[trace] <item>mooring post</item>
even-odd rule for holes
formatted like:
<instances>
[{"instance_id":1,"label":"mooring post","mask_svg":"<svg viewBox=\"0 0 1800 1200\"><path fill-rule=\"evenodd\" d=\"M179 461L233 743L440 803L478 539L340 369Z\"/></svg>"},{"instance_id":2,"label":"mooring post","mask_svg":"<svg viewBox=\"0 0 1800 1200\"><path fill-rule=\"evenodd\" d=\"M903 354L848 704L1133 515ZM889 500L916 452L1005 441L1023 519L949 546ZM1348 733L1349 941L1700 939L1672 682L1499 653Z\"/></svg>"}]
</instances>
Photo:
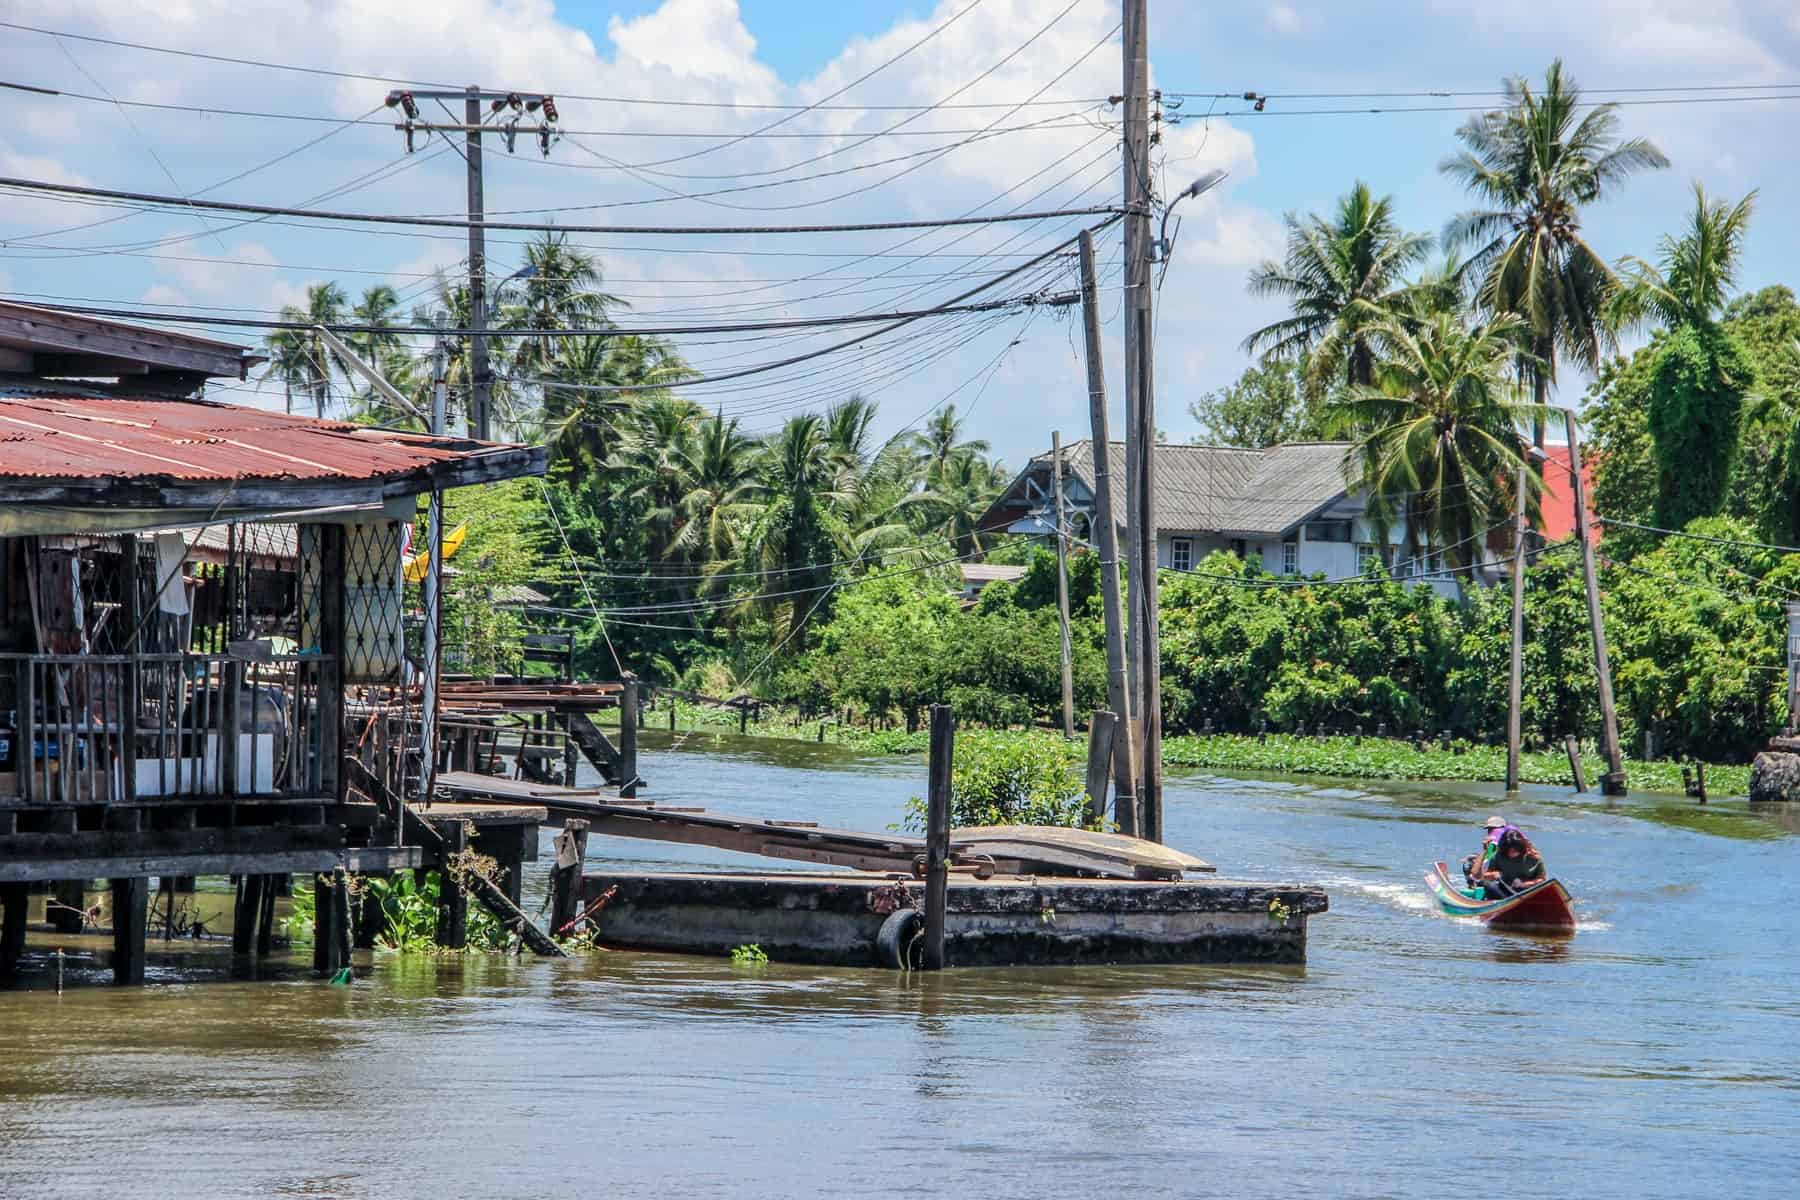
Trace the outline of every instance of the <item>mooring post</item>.
<instances>
[{"instance_id":1,"label":"mooring post","mask_svg":"<svg viewBox=\"0 0 1800 1200\"><path fill-rule=\"evenodd\" d=\"M638 766L638 681L634 678L626 676L621 693L620 738L620 773L621 777L620 796L625 799L637 796Z\"/></svg>"},{"instance_id":2,"label":"mooring post","mask_svg":"<svg viewBox=\"0 0 1800 1200\"><path fill-rule=\"evenodd\" d=\"M338 905L337 886L334 874L320 873L313 876L313 892L315 915L314 950L314 971L321 976L332 976L345 964L346 958L340 949L339 921L347 919L347 913L341 914Z\"/></svg>"},{"instance_id":3,"label":"mooring post","mask_svg":"<svg viewBox=\"0 0 1800 1200\"><path fill-rule=\"evenodd\" d=\"M334 955L337 968L349 967L352 955L352 935L350 911L350 890L348 873L340 869L332 877L333 932L335 939Z\"/></svg>"},{"instance_id":4,"label":"mooring post","mask_svg":"<svg viewBox=\"0 0 1800 1200\"><path fill-rule=\"evenodd\" d=\"M740 736L747 734L749 715L749 707L748 703L742 703L739 705L740 713Z\"/></svg>"},{"instance_id":5,"label":"mooring post","mask_svg":"<svg viewBox=\"0 0 1800 1200\"><path fill-rule=\"evenodd\" d=\"M1702 803L1706 803L1708 798L1706 784L1706 765L1703 761L1695 760L1696 776L1696 798Z\"/></svg>"},{"instance_id":6,"label":"mooring post","mask_svg":"<svg viewBox=\"0 0 1800 1200\"><path fill-rule=\"evenodd\" d=\"M1097 828L1103 828L1108 807L1108 788L1119 716L1112 711L1101 709L1091 715L1086 777L1086 785L1089 804L1089 821Z\"/></svg>"},{"instance_id":7,"label":"mooring post","mask_svg":"<svg viewBox=\"0 0 1800 1200\"><path fill-rule=\"evenodd\" d=\"M292 891L287 886L287 876L279 874L265 875L258 915L255 945L255 953L260 957L268 957L272 952L275 921L275 906L278 895L285 891Z\"/></svg>"},{"instance_id":8,"label":"mooring post","mask_svg":"<svg viewBox=\"0 0 1800 1200\"><path fill-rule=\"evenodd\" d=\"M1574 788L1577 793L1585 793L1587 789L1578 740L1572 735L1565 735L1565 749L1569 760Z\"/></svg>"},{"instance_id":9,"label":"mooring post","mask_svg":"<svg viewBox=\"0 0 1800 1200\"><path fill-rule=\"evenodd\" d=\"M550 933L552 937L565 936L569 925L575 921L580 911L582 882L589 821L570 818L555 838L555 862L550 876L551 918Z\"/></svg>"},{"instance_id":10,"label":"mooring post","mask_svg":"<svg viewBox=\"0 0 1800 1200\"><path fill-rule=\"evenodd\" d=\"M952 768L954 745L954 720L952 707L946 704L933 704L930 711L926 870L925 936L922 965L925 970L940 970L946 965L945 946Z\"/></svg>"},{"instance_id":11,"label":"mooring post","mask_svg":"<svg viewBox=\"0 0 1800 1200\"><path fill-rule=\"evenodd\" d=\"M148 903L148 878L113 878L111 882L113 945L113 981L115 985L134 986L144 983Z\"/></svg>"},{"instance_id":12,"label":"mooring post","mask_svg":"<svg viewBox=\"0 0 1800 1200\"><path fill-rule=\"evenodd\" d=\"M23 882L0 885L0 905L4 906L3 923L0 927L0 976L11 976L15 971L24 951L29 897L28 886Z\"/></svg>"},{"instance_id":13,"label":"mooring post","mask_svg":"<svg viewBox=\"0 0 1800 1200\"><path fill-rule=\"evenodd\" d=\"M440 897L436 941L442 947L460 950L466 947L467 893L455 876L451 861L468 847L468 827L463 821L453 820L443 824L440 868Z\"/></svg>"}]
</instances>

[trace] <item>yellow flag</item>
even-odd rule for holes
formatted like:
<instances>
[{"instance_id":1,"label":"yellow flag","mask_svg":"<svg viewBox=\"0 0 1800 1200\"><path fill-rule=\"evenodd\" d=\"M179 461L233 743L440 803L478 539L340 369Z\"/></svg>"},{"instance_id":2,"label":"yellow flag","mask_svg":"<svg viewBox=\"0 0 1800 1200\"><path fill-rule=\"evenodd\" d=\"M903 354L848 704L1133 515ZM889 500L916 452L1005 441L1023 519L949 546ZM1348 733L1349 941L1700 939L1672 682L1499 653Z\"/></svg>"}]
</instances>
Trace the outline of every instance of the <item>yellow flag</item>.
<instances>
[{"instance_id":1,"label":"yellow flag","mask_svg":"<svg viewBox=\"0 0 1800 1200\"><path fill-rule=\"evenodd\" d=\"M429 558L427 554L421 553L408 558L405 564L405 581L410 584L419 584L423 582L429 570ZM447 560L455 555L466 539L468 530L466 522L458 525L444 536L441 544L443 558Z\"/></svg>"}]
</instances>

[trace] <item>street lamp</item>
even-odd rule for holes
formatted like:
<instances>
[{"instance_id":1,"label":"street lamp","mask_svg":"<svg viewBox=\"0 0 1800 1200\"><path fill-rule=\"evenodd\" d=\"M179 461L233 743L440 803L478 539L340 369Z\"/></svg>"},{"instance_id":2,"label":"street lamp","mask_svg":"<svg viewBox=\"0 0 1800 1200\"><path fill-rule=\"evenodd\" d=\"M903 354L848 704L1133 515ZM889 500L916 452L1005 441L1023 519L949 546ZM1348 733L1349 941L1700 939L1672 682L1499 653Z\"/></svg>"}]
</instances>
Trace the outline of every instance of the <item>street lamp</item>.
<instances>
[{"instance_id":1,"label":"street lamp","mask_svg":"<svg viewBox=\"0 0 1800 1200\"><path fill-rule=\"evenodd\" d=\"M509 285L516 282L529 279L536 275L536 265L527 264L495 285L489 297L488 316L490 320L496 319L499 311L499 302L502 291Z\"/></svg>"},{"instance_id":2,"label":"street lamp","mask_svg":"<svg viewBox=\"0 0 1800 1200\"><path fill-rule=\"evenodd\" d=\"M1213 169L1196 179L1172 199L1165 207L1156 246L1159 261L1167 263L1172 249L1172 243L1168 236L1168 225L1170 216L1175 208L1182 200L1200 195L1216 186L1227 177L1228 172L1222 169ZM1176 228L1177 237L1179 232L1179 221Z\"/></svg>"}]
</instances>

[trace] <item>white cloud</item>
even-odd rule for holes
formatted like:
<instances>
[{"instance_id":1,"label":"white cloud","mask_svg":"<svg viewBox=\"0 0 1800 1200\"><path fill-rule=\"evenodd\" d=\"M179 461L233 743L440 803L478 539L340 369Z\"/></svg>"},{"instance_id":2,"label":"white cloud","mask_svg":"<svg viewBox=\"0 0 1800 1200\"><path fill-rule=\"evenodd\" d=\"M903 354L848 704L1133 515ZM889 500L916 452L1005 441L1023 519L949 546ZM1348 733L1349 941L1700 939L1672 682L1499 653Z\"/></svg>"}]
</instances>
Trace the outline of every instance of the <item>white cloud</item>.
<instances>
[{"instance_id":1,"label":"white cloud","mask_svg":"<svg viewBox=\"0 0 1800 1200\"><path fill-rule=\"evenodd\" d=\"M1264 5L1262 23L1266 32L1284 37L1293 37L1314 34L1322 25L1320 14L1313 10L1302 10L1279 0Z\"/></svg>"}]
</instances>

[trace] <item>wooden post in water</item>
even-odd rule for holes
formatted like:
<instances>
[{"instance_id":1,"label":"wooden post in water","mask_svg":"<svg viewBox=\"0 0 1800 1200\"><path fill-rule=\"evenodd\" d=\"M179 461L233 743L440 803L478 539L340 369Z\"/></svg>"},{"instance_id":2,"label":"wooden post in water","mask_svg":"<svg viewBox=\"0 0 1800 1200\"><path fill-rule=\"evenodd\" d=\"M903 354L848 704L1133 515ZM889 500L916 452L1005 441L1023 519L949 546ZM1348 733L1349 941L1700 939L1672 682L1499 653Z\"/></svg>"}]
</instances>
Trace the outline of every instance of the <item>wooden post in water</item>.
<instances>
[{"instance_id":1,"label":"wooden post in water","mask_svg":"<svg viewBox=\"0 0 1800 1200\"><path fill-rule=\"evenodd\" d=\"M550 877L551 918L549 931L552 937L566 936L568 926L575 921L580 912L582 880L589 821L571 818L566 821L554 840L555 860Z\"/></svg>"},{"instance_id":2,"label":"wooden post in water","mask_svg":"<svg viewBox=\"0 0 1800 1200\"><path fill-rule=\"evenodd\" d=\"M258 916L255 944L255 952L258 957L266 957L272 954L275 919L275 907L277 896L282 890L286 877L278 874L265 875Z\"/></svg>"},{"instance_id":3,"label":"wooden post in water","mask_svg":"<svg viewBox=\"0 0 1800 1200\"><path fill-rule=\"evenodd\" d=\"M26 883L0 884L0 904L5 910L0 916L0 977L13 975L23 954L26 937L29 892Z\"/></svg>"},{"instance_id":4,"label":"wooden post in water","mask_svg":"<svg viewBox=\"0 0 1800 1200\"><path fill-rule=\"evenodd\" d=\"M1060 431L1052 431L1052 466L1055 522L1055 551L1057 567L1057 595L1060 624L1060 665L1063 729L1065 738L1072 739L1074 734L1074 716L1072 674L1072 650L1066 562L1067 540Z\"/></svg>"},{"instance_id":5,"label":"wooden post in water","mask_svg":"<svg viewBox=\"0 0 1800 1200\"><path fill-rule=\"evenodd\" d=\"M1602 721L1603 749L1608 768L1601 780L1601 792L1612 797L1627 794L1627 781L1618 734L1618 727L1593 549L1587 512L1579 440L1574 411L1564 408L1570 460L1571 487L1581 554Z\"/></svg>"},{"instance_id":6,"label":"wooden post in water","mask_svg":"<svg viewBox=\"0 0 1800 1200\"><path fill-rule=\"evenodd\" d=\"M111 882L113 945L113 983L129 987L144 983L148 904L148 878L113 878Z\"/></svg>"},{"instance_id":7,"label":"wooden post in water","mask_svg":"<svg viewBox=\"0 0 1800 1200\"><path fill-rule=\"evenodd\" d=\"M1089 819L1096 827L1103 828L1107 810L1107 793L1118 722L1117 714L1107 710L1096 710L1091 716L1086 778L1086 791L1089 801Z\"/></svg>"},{"instance_id":8,"label":"wooden post in water","mask_svg":"<svg viewBox=\"0 0 1800 1200\"><path fill-rule=\"evenodd\" d=\"M925 935L922 962L923 970L941 970L946 964L945 945L952 767L954 747L954 719L951 705L933 704L930 710L930 727L926 856Z\"/></svg>"},{"instance_id":9,"label":"wooden post in water","mask_svg":"<svg viewBox=\"0 0 1800 1200\"><path fill-rule=\"evenodd\" d=\"M245 956L251 953L255 943L256 929L262 908L262 895L265 883L264 877L260 875L244 875L239 877L233 912L232 939L232 952L234 956Z\"/></svg>"},{"instance_id":10,"label":"wooden post in water","mask_svg":"<svg viewBox=\"0 0 1800 1200\"><path fill-rule=\"evenodd\" d=\"M638 681L628 675L623 682L620 703L620 796L624 798L636 797L637 792L638 766Z\"/></svg>"},{"instance_id":11,"label":"wooden post in water","mask_svg":"<svg viewBox=\"0 0 1800 1200\"><path fill-rule=\"evenodd\" d=\"M1578 740L1572 735L1565 735L1565 748L1570 764L1574 788L1577 793L1585 793L1587 789Z\"/></svg>"},{"instance_id":12,"label":"wooden post in water","mask_svg":"<svg viewBox=\"0 0 1800 1200\"><path fill-rule=\"evenodd\" d=\"M1525 546L1527 535L1527 488L1529 468L1522 464L1517 473L1512 579L1511 643L1505 790L1509 792L1517 791L1520 784L1520 747L1522 732L1522 653L1524 622L1523 604L1524 593Z\"/></svg>"},{"instance_id":13,"label":"wooden post in water","mask_svg":"<svg viewBox=\"0 0 1800 1200\"><path fill-rule=\"evenodd\" d=\"M460 950L466 946L467 893L457 880L451 868L452 858L468 848L469 828L463 821L452 820L443 825L440 871L440 895L436 941L440 946Z\"/></svg>"},{"instance_id":14,"label":"wooden post in water","mask_svg":"<svg viewBox=\"0 0 1800 1200\"><path fill-rule=\"evenodd\" d=\"M1121 833L1134 835L1138 832L1136 789L1136 759L1125 651L1116 526L1113 513L1108 417L1091 233L1083 230L1079 238L1085 351L1089 389L1091 444L1095 490L1093 532L1100 563L1106 651L1109 707L1119 718L1122 732L1114 735L1114 785L1116 822Z\"/></svg>"},{"instance_id":15,"label":"wooden post in water","mask_svg":"<svg viewBox=\"0 0 1800 1200\"><path fill-rule=\"evenodd\" d=\"M353 947L351 923L349 878L346 872L339 870L332 875L331 899L333 912L332 929L335 940L333 952L337 968L350 966Z\"/></svg>"}]
</instances>

